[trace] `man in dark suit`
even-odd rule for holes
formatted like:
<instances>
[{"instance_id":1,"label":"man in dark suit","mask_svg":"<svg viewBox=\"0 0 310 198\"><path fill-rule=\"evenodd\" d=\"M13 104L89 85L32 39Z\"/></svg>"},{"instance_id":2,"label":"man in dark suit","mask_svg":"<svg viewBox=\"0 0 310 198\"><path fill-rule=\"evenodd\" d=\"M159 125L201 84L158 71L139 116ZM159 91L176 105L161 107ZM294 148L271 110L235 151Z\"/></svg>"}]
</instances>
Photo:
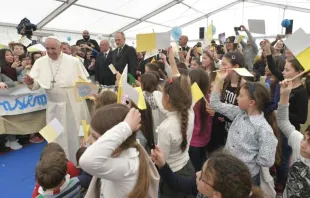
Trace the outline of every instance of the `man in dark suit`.
<instances>
[{"instance_id":1,"label":"man in dark suit","mask_svg":"<svg viewBox=\"0 0 310 198\"><path fill-rule=\"evenodd\" d=\"M96 40L90 39L90 36L88 30L84 30L82 35L83 37L83 39L78 40L76 43L76 45L80 46L82 44L86 44L93 48L94 48L98 51L100 51L99 45L98 44Z\"/></svg>"},{"instance_id":2,"label":"man in dark suit","mask_svg":"<svg viewBox=\"0 0 310 198\"><path fill-rule=\"evenodd\" d=\"M126 65L127 63L128 65L128 73L133 74L131 75L136 76L137 65L138 65L136 50L132 47L125 44L125 36L123 32L117 32L115 35L115 42L117 46L117 48L113 51L112 58L112 62L118 72L122 73Z\"/></svg>"},{"instance_id":3,"label":"man in dark suit","mask_svg":"<svg viewBox=\"0 0 310 198\"><path fill-rule=\"evenodd\" d=\"M104 85L115 85L115 80L116 80L115 76L111 71L109 68L109 66L112 62L112 51L110 50L110 46L108 41L106 40L102 40L100 43L100 49L101 53L97 56L95 66L95 80L99 82L99 84Z\"/></svg>"}]
</instances>

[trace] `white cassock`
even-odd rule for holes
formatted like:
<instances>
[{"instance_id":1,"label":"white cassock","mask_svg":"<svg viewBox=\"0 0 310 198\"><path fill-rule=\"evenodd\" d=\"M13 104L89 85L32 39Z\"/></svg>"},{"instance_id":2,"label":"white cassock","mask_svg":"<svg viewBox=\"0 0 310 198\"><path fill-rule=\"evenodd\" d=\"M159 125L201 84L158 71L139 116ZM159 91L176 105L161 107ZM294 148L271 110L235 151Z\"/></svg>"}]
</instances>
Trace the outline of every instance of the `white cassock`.
<instances>
[{"instance_id":1,"label":"white cassock","mask_svg":"<svg viewBox=\"0 0 310 198\"><path fill-rule=\"evenodd\" d=\"M77 102L74 91L74 86L76 81L80 81L79 77L86 80L89 75L80 61L76 58L63 53L61 53L58 60L54 61L47 56L42 57L36 61L31 70L29 75L34 79L34 82L32 90L35 90L41 87L45 89L46 91L48 103L46 117L47 124L55 118L59 120L64 127L64 132L54 141L61 145L65 152L69 160L75 163L76 161L76 153L79 148L79 143L78 130L80 126L81 120L86 120L88 123L90 119L90 115L85 101Z\"/></svg>"}]
</instances>

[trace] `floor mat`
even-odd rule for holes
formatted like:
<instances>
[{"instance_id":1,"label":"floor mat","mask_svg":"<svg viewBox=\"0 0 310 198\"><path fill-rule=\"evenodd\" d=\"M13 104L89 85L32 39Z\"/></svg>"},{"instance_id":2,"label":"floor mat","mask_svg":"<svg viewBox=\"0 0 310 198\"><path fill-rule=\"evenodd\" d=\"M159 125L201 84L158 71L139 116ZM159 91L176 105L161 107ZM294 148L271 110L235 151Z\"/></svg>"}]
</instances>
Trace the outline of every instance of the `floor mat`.
<instances>
[{"instance_id":1,"label":"floor mat","mask_svg":"<svg viewBox=\"0 0 310 198\"><path fill-rule=\"evenodd\" d=\"M45 142L38 144L29 144L25 146L20 150L12 151L0 155L0 193L1 191L0 198L30 198L35 184L35 171L36 165L39 159L42 150L46 144Z\"/></svg>"}]
</instances>

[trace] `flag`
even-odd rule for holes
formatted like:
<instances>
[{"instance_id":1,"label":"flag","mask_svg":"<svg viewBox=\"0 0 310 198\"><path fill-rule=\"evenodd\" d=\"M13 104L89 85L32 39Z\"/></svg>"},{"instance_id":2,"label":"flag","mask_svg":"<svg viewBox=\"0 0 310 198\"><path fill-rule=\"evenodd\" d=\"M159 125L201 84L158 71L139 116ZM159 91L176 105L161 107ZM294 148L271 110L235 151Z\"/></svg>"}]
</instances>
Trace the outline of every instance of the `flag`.
<instances>
[{"instance_id":1,"label":"flag","mask_svg":"<svg viewBox=\"0 0 310 198\"><path fill-rule=\"evenodd\" d=\"M310 39L309 37L302 28L301 28L296 31L284 41L285 44L288 48L293 54L302 66L306 72L310 70Z\"/></svg>"},{"instance_id":2,"label":"flag","mask_svg":"<svg viewBox=\"0 0 310 198\"><path fill-rule=\"evenodd\" d=\"M191 86L191 89L192 95L194 102L195 103L200 100L200 99L204 97L204 96L201 90L196 82Z\"/></svg>"},{"instance_id":3,"label":"flag","mask_svg":"<svg viewBox=\"0 0 310 198\"><path fill-rule=\"evenodd\" d=\"M139 94L138 104L137 105L140 110L142 110L146 109L146 105L145 100L142 89L141 87L137 87L135 88Z\"/></svg>"},{"instance_id":4,"label":"flag","mask_svg":"<svg viewBox=\"0 0 310 198\"><path fill-rule=\"evenodd\" d=\"M39 133L40 133L48 143L55 141L59 135L63 132L64 128L62 124L59 122L57 118L54 118L51 122L46 125L43 129L41 129Z\"/></svg>"},{"instance_id":5,"label":"flag","mask_svg":"<svg viewBox=\"0 0 310 198\"><path fill-rule=\"evenodd\" d=\"M160 33L139 34L136 35L136 40L137 44L136 51L138 52L151 51L155 49L164 49L169 47L170 45L170 41L171 33L169 30L168 32Z\"/></svg>"}]
</instances>

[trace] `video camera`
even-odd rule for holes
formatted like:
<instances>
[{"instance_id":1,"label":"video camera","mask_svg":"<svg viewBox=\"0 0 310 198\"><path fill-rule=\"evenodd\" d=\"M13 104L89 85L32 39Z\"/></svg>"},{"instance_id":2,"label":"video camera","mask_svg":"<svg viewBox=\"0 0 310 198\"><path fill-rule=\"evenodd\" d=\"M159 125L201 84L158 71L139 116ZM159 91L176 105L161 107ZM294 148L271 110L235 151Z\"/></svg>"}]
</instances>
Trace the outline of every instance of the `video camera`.
<instances>
[{"instance_id":1,"label":"video camera","mask_svg":"<svg viewBox=\"0 0 310 198\"><path fill-rule=\"evenodd\" d=\"M18 34L22 34L20 35L24 36L26 35L28 39L31 39L32 34L33 36L33 31L36 31L37 30L37 26L36 25L31 23L29 19L25 18L24 19L23 18L17 27L16 27Z\"/></svg>"}]
</instances>

